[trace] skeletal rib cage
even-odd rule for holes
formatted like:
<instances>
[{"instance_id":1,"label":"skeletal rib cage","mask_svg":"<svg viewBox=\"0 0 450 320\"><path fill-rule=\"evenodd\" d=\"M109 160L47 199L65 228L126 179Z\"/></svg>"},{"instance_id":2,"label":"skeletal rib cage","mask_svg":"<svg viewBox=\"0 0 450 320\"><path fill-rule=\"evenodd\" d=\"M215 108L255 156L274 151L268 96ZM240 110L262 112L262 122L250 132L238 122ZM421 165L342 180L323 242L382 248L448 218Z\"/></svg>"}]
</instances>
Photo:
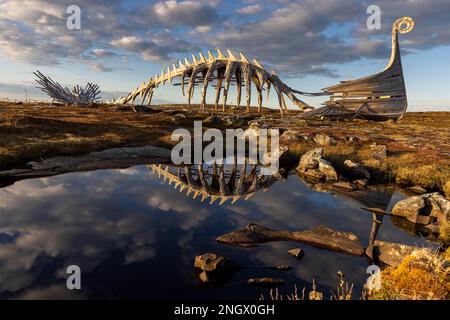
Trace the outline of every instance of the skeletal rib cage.
<instances>
[{"instance_id":1,"label":"skeletal rib cage","mask_svg":"<svg viewBox=\"0 0 450 320\"><path fill-rule=\"evenodd\" d=\"M226 112L229 89L232 83L236 85L236 104L239 108L241 102L242 88L245 87L246 111L250 112L252 81L257 91L258 108L260 112L263 101L263 90L267 91L267 101L272 86L276 92L281 114L287 110L284 94L297 106L303 109L313 108L297 98L294 93L312 96L323 95L323 93L308 93L295 90L283 83L275 73L266 71L256 59L250 60L241 52L238 59L229 49L226 56L217 48L217 56L209 50L206 58L201 51L198 56L192 55L192 62L185 58L184 63L180 60L178 67L174 65L148 81L144 83L126 96L118 99L113 103L120 104L134 103L136 98L141 97L141 103L150 105L155 89L166 83L180 85L183 96L187 97L189 109L190 108L195 86L202 85L201 98L201 109L205 108L208 85L212 83L216 87L214 108L219 109L219 103L222 91L222 110ZM180 80L176 84L174 79Z\"/></svg>"},{"instance_id":2,"label":"skeletal rib cage","mask_svg":"<svg viewBox=\"0 0 450 320\"><path fill-rule=\"evenodd\" d=\"M189 165L182 165L178 166L174 165L150 164L146 167L170 185L173 183L175 189L179 188L180 193L186 190L186 196L192 195L194 199L200 197L202 203L210 197L210 205L219 200L220 206L231 198L231 203L235 203L238 199L242 197L246 200L255 194L260 189L267 191L269 187L277 181L284 180L283 176L278 172L271 175L262 175L258 173L258 165L253 165L243 164L239 170L236 164L230 165L232 170L227 170L224 165L218 165L214 164L206 166L201 164L195 166Z\"/></svg>"},{"instance_id":3,"label":"skeletal rib cage","mask_svg":"<svg viewBox=\"0 0 450 320\"><path fill-rule=\"evenodd\" d=\"M71 104L86 105L94 103L99 103L100 99L99 95L101 92L98 85L90 83L87 84L85 88L83 88L78 85L73 88L71 92L67 87L63 87L57 82L53 81L50 77L46 76L37 70L37 71L33 73L37 76L36 82L40 85L39 89L46 93L53 99L58 102L67 104Z\"/></svg>"}]
</instances>

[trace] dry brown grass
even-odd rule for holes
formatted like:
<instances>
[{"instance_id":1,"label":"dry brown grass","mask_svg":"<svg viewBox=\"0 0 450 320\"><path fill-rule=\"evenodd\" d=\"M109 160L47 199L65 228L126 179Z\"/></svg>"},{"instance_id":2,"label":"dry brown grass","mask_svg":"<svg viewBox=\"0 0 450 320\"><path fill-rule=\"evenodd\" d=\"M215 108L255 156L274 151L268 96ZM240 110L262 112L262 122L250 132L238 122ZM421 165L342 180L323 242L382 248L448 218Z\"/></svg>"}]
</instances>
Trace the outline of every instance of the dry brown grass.
<instances>
[{"instance_id":1,"label":"dry brown grass","mask_svg":"<svg viewBox=\"0 0 450 320\"><path fill-rule=\"evenodd\" d=\"M445 300L450 298L450 282L444 268L445 255L440 254L426 247L425 249L419 249L409 256L405 258L399 266L387 268L381 272L382 285L381 289L373 291L369 293L369 299L376 300Z\"/></svg>"}]
</instances>

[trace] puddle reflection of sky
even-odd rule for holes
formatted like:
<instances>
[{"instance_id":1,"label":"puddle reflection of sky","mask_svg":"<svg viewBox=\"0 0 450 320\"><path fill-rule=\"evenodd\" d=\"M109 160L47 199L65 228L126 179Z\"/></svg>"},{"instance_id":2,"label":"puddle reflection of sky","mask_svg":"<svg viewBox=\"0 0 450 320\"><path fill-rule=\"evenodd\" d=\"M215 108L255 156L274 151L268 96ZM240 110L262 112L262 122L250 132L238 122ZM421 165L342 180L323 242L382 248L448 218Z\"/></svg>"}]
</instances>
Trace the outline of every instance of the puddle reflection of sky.
<instances>
[{"instance_id":1,"label":"puddle reflection of sky","mask_svg":"<svg viewBox=\"0 0 450 320\"><path fill-rule=\"evenodd\" d=\"M234 204L212 205L189 198L158 180L143 165L126 169L64 174L59 176L21 181L0 190L0 298L58 298L126 298L172 299L219 298L232 299L243 298L255 300L267 290L249 286L244 282L251 276L271 276L285 279L287 283L279 290L287 293L293 291L294 284L308 286L314 277L325 287L335 287L338 283L337 270L347 274L347 280L359 286L365 281L367 263L365 259L312 248L302 244L281 242L265 244L255 248L238 248L216 243L215 238L224 233L239 229L251 222L278 229L299 230L312 228L322 224L339 230L355 232L364 247L367 243L371 227L371 215L359 209L362 205L355 201L329 194L311 191L294 174L284 182L277 182L266 192L259 192L249 200L240 200ZM272 266L282 264L292 265L293 269L285 272L254 268L243 268L228 282L219 287L202 286L197 279L193 265L194 256L206 252L216 252L246 266ZM415 244L419 240L394 227L389 219L384 220L378 239ZM83 291L68 291L65 285L65 268L72 263L81 266ZM302 247L306 253L302 260L298 261L288 255L287 248Z\"/></svg>"}]
</instances>

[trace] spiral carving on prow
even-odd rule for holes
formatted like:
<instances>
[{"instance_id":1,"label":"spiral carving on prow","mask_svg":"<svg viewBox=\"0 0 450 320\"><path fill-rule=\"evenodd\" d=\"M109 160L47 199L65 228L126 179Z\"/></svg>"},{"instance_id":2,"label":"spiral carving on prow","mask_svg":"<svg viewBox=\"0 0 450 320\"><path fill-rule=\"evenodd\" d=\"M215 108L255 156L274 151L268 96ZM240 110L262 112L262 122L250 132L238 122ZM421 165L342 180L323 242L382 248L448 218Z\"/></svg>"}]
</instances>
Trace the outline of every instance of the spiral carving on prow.
<instances>
[{"instance_id":1,"label":"spiral carving on prow","mask_svg":"<svg viewBox=\"0 0 450 320\"><path fill-rule=\"evenodd\" d=\"M405 34L411 32L413 29L415 24L414 20L410 17L401 17L394 22L393 27L393 31L395 31L395 30L402 34Z\"/></svg>"},{"instance_id":2,"label":"spiral carving on prow","mask_svg":"<svg viewBox=\"0 0 450 320\"><path fill-rule=\"evenodd\" d=\"M237 58L229 49L226 57L218 48L216 56L209 50L206 58L201 51L198 56L192 55L192 62L185 58L183 63L180 59L178 67L174 65L148 81L135 89L126 96L118 99L114 104L122 104L133 103L137 97L141 97L141 104L150 105L155 89L167 82L181 87L182 93L187 99L189 109L194 93L194 88L198 85L202 85L201 98L201 108L205 110L208 85L214 83L216 89L214 108L218 109L221 96L222 96L222 110L226 112L228 95L231 83L236 86L236 104L239 108L241 101L242 88L245 90L246 106L246 111L250 113L252 82L256 90L258 105L258 111L260 111L263 103L263 91L267 91L267 101L271 87L275 90L278 98L278 102L281 113L287 111L285 96L289 98L295 105L302 109L312 108L293 94L303 94L303 92L292 89L280 80L274 72L267 72L255 58L251 61L241 52ZM175 79L180 82L174 84Z\"/></svg>"}]
</instances>

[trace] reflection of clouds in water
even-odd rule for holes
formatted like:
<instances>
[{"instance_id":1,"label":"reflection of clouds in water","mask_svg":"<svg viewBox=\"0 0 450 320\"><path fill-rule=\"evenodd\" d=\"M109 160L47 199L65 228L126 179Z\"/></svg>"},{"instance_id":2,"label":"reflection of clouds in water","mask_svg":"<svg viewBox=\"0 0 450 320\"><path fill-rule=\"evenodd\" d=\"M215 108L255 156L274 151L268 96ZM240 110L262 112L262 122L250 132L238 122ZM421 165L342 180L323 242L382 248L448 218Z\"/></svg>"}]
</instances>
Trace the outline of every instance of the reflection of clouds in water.
<instances>
[{"instance_id":1,"label":"reflection of clouds in water","mask_svg":"<svg viewBox=\"0 0 450 320\"><path fill-rule=\"evenodd\" d=\"M20 294L16 297L17 299L30 300L40 300L53 299L68 300L72 299L77 300L89 297L86 291L81 290L81 291L77 290L73 291L67 290L65 283L60 285L51 285L46 287L42 287L38 289L32 289L24 293Z\"/></svg>"},{"instance_id":2,"label":"reflection of clouds in water","mask_svg":"<svg viewBox=\"0 0 450 320\"><path fill-rule=\"evenodd\" d=\"M142 209L130 210L126 202L121 202L127 182L133 184L133 181L122 181L123 173L96 172L97 174L87 173L62 175L57 177L22 181L0 191L0 233L17 235L14 240L0 245L0 292L7 290L16 291L31 284L37 275L34 266L38 258L42 256L63 258L66 264L79 264L86 273L103 261L117 247L125 250L125 263L145 260L154 256L155 231L153 227L156 217ZM98 184L102 187L103 193L88 192L97 189Z\"/></svg>"},{"instance_id":3,"label":"reflection of clouds in water","mask_svg":"<svg viewBox=\"0 0 450 320\"><path fill-rule=\"evenodd\" d=\"M292 230L297 229L307 229L316 227L321 224L344 231L348 231L355 232L358 236L367 238L370 230L370 216L360 210L361 204L341 197L337 197L328 193L324 193L312 191L301 183L296 176L290 176L286 182L273 185L269 192L259 192L248 202L238 202L233 206L228 206L227 209L239 215L231 217L241 226L245 225L243 216L250 216L254 219L253 222L274 228L280 228ZM367 225L367 228L361 228L362 225Z\"/></svg>"},{"instance_id":4,"label":"reflection of clouds in water","mask_svg":"<svg viewBox=\"0 0 450 320\"><path fill-rule=\"evenodd\" d=\"M123 255L123 265L147 261L156 257L157 273L160 264L178 266L173 270L189 277L194 255L213 250L247 264L249 259L257 264L273 265L284 264L292 265L294 269L286 274L295 281L300 279L310 283L312 278L320 277L321 284L334 287L337 282L336 271L340 269L346 273L353 273L352 267L364 270L365 260L327 252L294 243L271 243L244 252L239 249L218 244L213 240L221 234L252 222L278 229L301 230L315 227L322 224L344 231L353 231L363 240L370 230L370 216L360 212L358 203L339 198L326 193L312 192L293 175L287 181L274 184L267 193L259 192L248 201L240 200L235 204L210 205L188 197L157 179L152 179L150 174L143 166L125 169L66 174L54 177L22 181L0 190L0 294L6 290L15 291L26 288L20 296L24 298L70 298L56 283L65 284L64 265L79 264L84 272L88 272L101 265L118 249ZM52 274L53 279L46 279L45 287L39 288L39 281L34 281L40 276L41 264L58 261ZM287 254L287 249L300 245L306 252L304 259L298 262Z\"/></svg>"}]
</instances>

